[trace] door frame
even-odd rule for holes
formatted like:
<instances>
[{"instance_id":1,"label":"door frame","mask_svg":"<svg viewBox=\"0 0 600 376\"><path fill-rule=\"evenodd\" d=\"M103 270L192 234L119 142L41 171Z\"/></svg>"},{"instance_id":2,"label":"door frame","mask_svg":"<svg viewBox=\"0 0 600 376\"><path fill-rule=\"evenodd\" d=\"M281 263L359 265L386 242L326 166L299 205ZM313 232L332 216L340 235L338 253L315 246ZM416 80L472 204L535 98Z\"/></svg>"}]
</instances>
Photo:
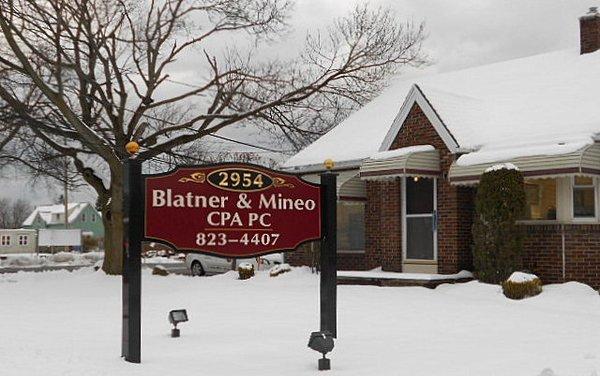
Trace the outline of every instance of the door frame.
<instances>
[{"instance_id":1,"label":"door frame","mask_svg":"<svg viewBox=\"0 0 600 376\"><path fill-rule=\"evenodd\" d=\"M407 259L407 239L406 232L407 234L406 213L406 182L407 176L403 176L401 180L401 223L402 257L402 263L408 262L430 264L437 264L438 258L438 236L439 218L437 207L437 177L425 177L433 179L433 212L432 214L434 223L433 224L434 228L433 235L433 259L429 260L417 259ZM415 215L416 217L420 215Z\"/></svg>"}]
</instances>

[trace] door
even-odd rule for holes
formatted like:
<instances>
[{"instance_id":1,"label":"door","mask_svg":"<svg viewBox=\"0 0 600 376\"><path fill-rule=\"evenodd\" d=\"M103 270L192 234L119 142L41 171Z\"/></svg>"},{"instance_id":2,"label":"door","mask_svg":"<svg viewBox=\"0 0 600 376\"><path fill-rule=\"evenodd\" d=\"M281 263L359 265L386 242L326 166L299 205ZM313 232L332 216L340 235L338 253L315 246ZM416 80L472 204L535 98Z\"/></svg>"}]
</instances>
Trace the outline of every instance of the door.
<instances>
[{"instance_id":1,"label":"door","mask_svg":"<svg viewBox=\"0 0 600 376\"><path fill-rule=\"evenodd\" d=\"M403 236L405 249L404 260L424 260L435 261L437 258L437 235L436 188L436 178L408 177L404 179L405 194L404 207Z\"/></svg>"}]
</instances>

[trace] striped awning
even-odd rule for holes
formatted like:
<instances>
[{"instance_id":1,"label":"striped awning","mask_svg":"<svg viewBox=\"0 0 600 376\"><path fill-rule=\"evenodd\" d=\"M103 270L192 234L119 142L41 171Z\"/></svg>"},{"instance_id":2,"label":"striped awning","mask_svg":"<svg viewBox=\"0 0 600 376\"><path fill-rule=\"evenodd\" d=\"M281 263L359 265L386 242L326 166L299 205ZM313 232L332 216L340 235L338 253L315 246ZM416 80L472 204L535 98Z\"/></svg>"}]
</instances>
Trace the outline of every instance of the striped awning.
<instances>
[{"instance_id":1,"label":"striped awning","mask_svg":"<svg viewBox=\"0 0 600 376\"><path fill-rule=\"evenodd\" d=\"M542 155L521 157L508 160L500 161L514 164L523 174L524 178L542 178L572 175L600 175L600 144L596 143L574 152L554 155ZM452 184L461 185L472 185L478 183L481 175L490 167L499 163L499 162L488 163L464 166L458 165L454 162L451 166L449 172L449 179Z\"/></svg>"},{"instance_id":2,"label":"striped awning","mask_svg":"<svg viewBox=\"0 0 600 376\"><path fill-rule=\"evenodd\" d=\"M337 175L337 194L340 199L362 199L366 198L366 182L360 180L358 168L353 170L335 171ZM303 179L315 183L319 183L320 179L320 174L308 174L302 176Z\"/></svg>"},{"instance_id":3,"label":"striped awning","mask_svg":"<svg viewBox=\"0 0 600 376\"><path fill-rule=\"evenodd\" d=\"M360 168L360 178L364 180L373 180L386 179L404 176L437 176L441 173L439 151L428 145L418 145L378 153L370 158L366 159L362 164Z\"/></svg>"}]
</instances>

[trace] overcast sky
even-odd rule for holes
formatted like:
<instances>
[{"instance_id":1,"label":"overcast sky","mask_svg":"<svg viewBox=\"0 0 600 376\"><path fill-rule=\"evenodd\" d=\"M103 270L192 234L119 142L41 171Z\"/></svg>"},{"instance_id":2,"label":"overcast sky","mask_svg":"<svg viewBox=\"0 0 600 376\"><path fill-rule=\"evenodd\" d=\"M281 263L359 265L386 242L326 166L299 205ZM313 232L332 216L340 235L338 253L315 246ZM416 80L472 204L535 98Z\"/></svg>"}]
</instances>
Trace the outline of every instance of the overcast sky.
<instances>
[{"instance_id":1,"label":"overcast sky","mask_svg":"<svg viewBox=\"0 0 600 376\"><path fill-rule=\"evenodd\" d=\"M392 7L401 19L411 19L416 22L425 21L428 34L425 47L434 64L427 71L447 71L567 48L579 48L578 17L586 13L590 6L600 6L600 0L391 0L369 1L373 6L382 5ZM270 52L277 56L293 53L289 46L300 46L306 31L326 27L332 20L347 13L357 3L345 0L297 0L290 22L293 30L285 39L272 45ZM25 198L37 204L49 202L52 196L60 194L60 187L47 187L39 181L36 185L5 175L0 182L0 197ZM76 200L95 200L90 189L73 194ZM181 76L193 76L193 63L183 68ZM239 136L239 130L231 130L226 134Z\"/></svg>"}]
</instances>

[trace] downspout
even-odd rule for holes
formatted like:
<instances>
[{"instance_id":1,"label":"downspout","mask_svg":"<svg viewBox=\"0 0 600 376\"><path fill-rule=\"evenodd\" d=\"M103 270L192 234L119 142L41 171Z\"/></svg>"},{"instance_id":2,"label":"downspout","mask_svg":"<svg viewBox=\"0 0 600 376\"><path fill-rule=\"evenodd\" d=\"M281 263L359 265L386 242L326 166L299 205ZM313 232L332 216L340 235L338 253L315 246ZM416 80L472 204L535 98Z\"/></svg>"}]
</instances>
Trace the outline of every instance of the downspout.
<instances>
[{"instance_id":1,"label":"downspout","mask_svg":"<svg viewBox=\"0 0 600 376\"><path fill-rule=\"evenodd\" d=\"M562 253L562 279L564 283L566 279L566 263L565 244L565 237L564 224L561 224L561 233Z\"/></svg>"}]
</instances>

